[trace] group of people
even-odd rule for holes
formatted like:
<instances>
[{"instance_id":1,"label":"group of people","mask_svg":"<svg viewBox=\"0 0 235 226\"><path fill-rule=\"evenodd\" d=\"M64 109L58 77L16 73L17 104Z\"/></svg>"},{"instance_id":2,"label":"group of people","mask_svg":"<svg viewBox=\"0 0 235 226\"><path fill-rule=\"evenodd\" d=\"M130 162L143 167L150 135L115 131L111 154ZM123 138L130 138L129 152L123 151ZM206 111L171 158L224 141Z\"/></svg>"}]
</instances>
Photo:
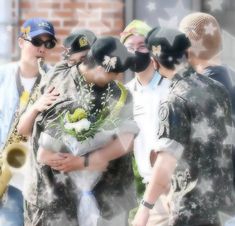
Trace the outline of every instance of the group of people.
<instances>
[{"instance_id":1,"label":"group of people","mask_svg":"<svg viewBox=\"0 0 235 226\"><path fill-rule=\"evenodd\" d=\"M64 51L62 61L53 66L42 63L55 46L57 41L53 25L47 20L40 18L28 19L22 26L18 40L21 53L19 62L0 66L0 150L4 153L15 120L19 120L16 126L19 134L29 137L28 147L28 156L23 176L21 171L14 173L9 185L0 203L0 222L5 219L6 225L24 226L126 226L130 224L136 226L220 226L219 212L233 216L235 209L233 187L233 146L232 139L235 108L235 93L232 81L233 71L221 64L222 41L220 28L214 16L203 13L193 13L183 18L178 28L172 29L160 27L152 28L141 20L133 20L120 35L120 39L111 36L97 37L91 30L81 29L72 33L63 41ZM128 222L130 210L138 206L132 166L132 149L136 161L139 173L146 188L132 223ZM129 69L134 72L134 77L126 86L116 80L119 74Z\"/></svg>"}]
</instances>

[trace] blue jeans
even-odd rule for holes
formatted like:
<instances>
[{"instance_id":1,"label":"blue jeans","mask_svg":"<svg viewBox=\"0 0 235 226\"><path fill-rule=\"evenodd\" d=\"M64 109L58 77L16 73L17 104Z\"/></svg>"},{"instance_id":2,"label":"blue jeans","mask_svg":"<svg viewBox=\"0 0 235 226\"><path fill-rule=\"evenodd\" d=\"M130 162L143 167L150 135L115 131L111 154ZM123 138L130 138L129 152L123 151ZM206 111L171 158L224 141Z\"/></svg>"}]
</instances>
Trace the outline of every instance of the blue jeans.
<instances>
[{"instance_id":1,"label":"blue jeans","mask_svg":"<svg viewBox=\"0 0 235 226\"><path fill-rule=\"evenodd\" d=\"M23 199L22 192L16 188L11 186L9 186L8 189L6 196L3 200L0 201L0 225L3 226L23 226L24 224L23 202Z\"/></svg>"}]
</instances>

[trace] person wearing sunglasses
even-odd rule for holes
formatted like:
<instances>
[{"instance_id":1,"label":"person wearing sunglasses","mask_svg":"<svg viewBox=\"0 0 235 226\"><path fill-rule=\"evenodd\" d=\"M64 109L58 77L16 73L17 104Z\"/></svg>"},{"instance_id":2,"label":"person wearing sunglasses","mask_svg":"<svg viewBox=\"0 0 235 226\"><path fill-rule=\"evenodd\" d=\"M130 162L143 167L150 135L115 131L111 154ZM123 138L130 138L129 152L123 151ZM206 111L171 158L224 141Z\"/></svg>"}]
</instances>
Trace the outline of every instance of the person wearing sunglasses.
<instances>
[{"instance_id":1,"label":"person wearing sunglasses","mask_svg":"<svg viewBox=\"0 0 235 226\"><path fill-rule=\"evenodd\" d=\"M21 135L31 136L34 151L30 152L30 160L31 170L28 176L25 192L25 226L43 225L72 226L84 225L95 226L127 226L129 210L137 206L131 163L131 144L138 131L138 127L133 119L132 98L130 92L126 90L124 86L114 81L119 74L127 70L130 64L130 54L117 38L109 36L99 38L92 44L88 53L82 62L69 67L65 62L59 62L48 74L46 85L41 90L42 94L47 87L54 86L60 91L60 98L48 110L33 117L32 108L28 108L22 117L17 129ZM84 107L89 106L87 112L92 121L96 123L101 111L119 106L120 119L115 121L117 128L115 134L109 133L107 140L106 129L97 128L102 134L95 142L99 141L99 146L88 137L83 144L88 144L93 151L82 156L70 153L72 149L59 146L63 142L64 133L61 126L60 119L64 110L73 112L74 107ZM81 184L86 191L74 189L79 186L66 176L73 174L77 176L78 170L84 170L96 172L101 172L105 171L103 176L89 193L87 185L90 179L86 177ZM78 50L90 41L83 36L74 37L69 40L65 40L64 45L67 47L71 46L71 56ZM80 210L84 210L81 216L76 200L82 203L81 199L86 201ZM91 199L97 202L97 208L89 204ZM82 149L74 143L75 149ZM108 110L110 116L116 114Z\"/></svg>"},{"instance_id":2,"label":"person wearing sunglasses","mask_svg":"<svg viewBox=\"0 0 235 226\"><path fill-rule=\"evenodd\" d=\"M19 62L9 63L0 67L0 96L1 94L0 103L0 155L4 148L16 117L16 112L25 108L30 96L37 84L39 84L41 76L39 72L38 63L38 58L46 59L56 44L55 32L52 24L48 21L42 18L31 18L24 22L24 23L20 29L20 34L18 40L18 44L21 51ZM24 226L23 207L23 198L22 193L24 178L22 174L15 174L11 180L4 198L0 200L0 225ZM48 94L49 104L51 104L54 94L52 89ZM49 68L45 66L45 72Z\"/></svg>"}]
</instances>

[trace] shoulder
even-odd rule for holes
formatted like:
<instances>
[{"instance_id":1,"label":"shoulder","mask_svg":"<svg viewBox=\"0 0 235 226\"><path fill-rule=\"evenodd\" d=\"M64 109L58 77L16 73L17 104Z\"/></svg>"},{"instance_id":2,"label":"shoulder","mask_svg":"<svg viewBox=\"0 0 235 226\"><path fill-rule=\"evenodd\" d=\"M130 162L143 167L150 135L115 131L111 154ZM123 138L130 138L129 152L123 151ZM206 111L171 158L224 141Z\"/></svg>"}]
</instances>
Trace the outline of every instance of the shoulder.
<instances>
[{"instance_id":1,"label":"shoulder","mask_svg":"<svg viewBox=\"0 0 235 226\"><path fill-rule=\"evenodd\" d=\"M63 62L60 62L56 64L52 67L49 68L48 72L47 72L50 77L53 78L57 76L60 76L65 72L70 70L70 68L68 67L66 62L62 61Z\"/></svg>"},{"instance_id":2,"label":"shoulder","mask_svg":"<svg viewBox=\"0 0 235 226\"><path fill-rule=\"evenodd\" d=\"M0 82L1 82L6 79L11 79L13 75L14 77L18 69L19 65L19 63L17 62L11 62L13 63L9 63L4 65L0 65Z\"/></svg>"},{"instance_id":3,"label":"shoulder","mask_svg":"<svg viewBox=\"0 0 235 226\"><path fill-rule=\"evenodd\" d=\"M60 62L55 65L55 66L50 68L48 72L46 74L46 82L47 86L52 84L55 83L59 82L64 83L68 78L68 76L67 76L71 69L72 68L69 68L65 62Z\"/></svg>"},{"instance_id":4,"label":"shoulder","mask_svg":"<svg viewBox=\"0 0 235 226\"><path fill-rule=\"evenodd\" d=\"M131 92L135 90L134 89L136 83L136 79L134 77L133 79L126 84L125 83L126 88L130 90Z\"/></svg>"},{"instance_id":5,"label":"shoulder","mask_svg":"<svg viewBox=\"0 0 235 226\"><path fill-rule=\"evenodd\" d=\"M120 96L121 97L121 94L123 99L124 98L126 99L126 103L129 103L133 101L132 95L130 91L122 82L118 81L114 81L113 84L115 84L115 89L119 91L117 91L119 97Z\"/></svg>"},{"instance_id":6,"label":"shoulder","mask_svg":"<svg viewBox=\"0 0 235 226\"><path fill-rule=\"evenodd\" d=\"M13 63L9 63L4 65L0 65L0 76L2 76L2 74L7 74L5 73L9 74L7 73L13 74L11 73L16 72L19 66L19 63L17 62L11 62Z\"/></svg>"}]
</instances>

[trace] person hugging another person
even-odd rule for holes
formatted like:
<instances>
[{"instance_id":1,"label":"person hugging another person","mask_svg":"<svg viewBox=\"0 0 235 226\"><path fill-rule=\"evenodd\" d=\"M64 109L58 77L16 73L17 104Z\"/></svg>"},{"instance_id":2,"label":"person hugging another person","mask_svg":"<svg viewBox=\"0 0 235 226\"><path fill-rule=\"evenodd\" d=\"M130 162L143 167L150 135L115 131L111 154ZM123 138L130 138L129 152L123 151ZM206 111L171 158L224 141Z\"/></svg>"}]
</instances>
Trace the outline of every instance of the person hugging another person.
<instances>
[{"instance_id":1,"label":"person hugging another person","mask_svg":"<svg viewBox=\"0 0 235 226\"><path fill-rule=\"evenodd\" d=\"M26 225L49 225L49 224L79 226L85 225L98 226L128 225L128 211L136 206L136 200L130 152L133 139L138 133L138 128L133 119L133 107L131 95L120 82L114 81L118 73L126 71L130 64L130 57L127 51L117 38L109 37L104 37L96 40L82 62L69 67L57 65L52 73L46 87L42 91L51 86L56 87L60 95L54 105L45 111L33 117L29 113L32 108L27 111L22 119L18 128L24 134L32 133L32 139L33 149L30 156L30 162L32 169L29 176L29 183L26 192ZM92 206L86 206L86 202L81 206L82 198L87 200L87 195L98 203L93 202ZM83 191L83 185L88 185ZM32 131L32 122L35 123ZM76 182L76 173L79 175Z\"/></svg>"}]
</instances>

